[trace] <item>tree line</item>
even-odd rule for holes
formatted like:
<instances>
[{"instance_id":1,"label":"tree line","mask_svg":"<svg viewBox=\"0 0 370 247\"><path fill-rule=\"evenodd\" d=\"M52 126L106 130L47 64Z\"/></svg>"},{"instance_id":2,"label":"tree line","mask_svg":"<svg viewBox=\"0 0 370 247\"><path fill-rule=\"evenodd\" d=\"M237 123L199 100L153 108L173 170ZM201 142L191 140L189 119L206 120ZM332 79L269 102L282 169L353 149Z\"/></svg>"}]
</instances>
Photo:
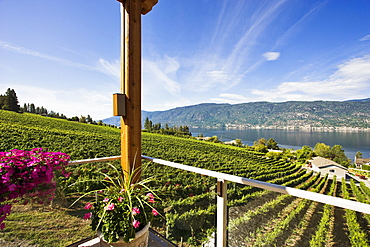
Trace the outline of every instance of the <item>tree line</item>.
<instances>
[{"instance_id":1,"label":"tree line","mask_svg":"<svg viewBox=\"0 0 370 247\"><path fill-rule=\"evenodd\" d=\"M295 159L299 161L304 162L307 160L312 159L312 157L318 156L332 160L337 163L346 167L349 167L351 164L351 160L346 156L342 146L340 145L333 145L332 147L323 143L317 143L313 149L308 146L302 146L302 148L293 152L289 149L282 148L282 149L278 147L278 143L273 139L271 138L267 141L263 138L255 141L253 147L255 151L267 153L266 156L271 158L288 160ZM267 152L270 150L279 150L282 152ZM357 155L361 154L359 151Z\"/></svg>"},{"instance_id":2,"label":"tree line","mask_svg":"<svg viewBox=\"0 0 370 247\"><path fill-rule=\"evenodd\" d=\"M153 124L153 122L147 117L145 120L144 124L144 128L143 131L145 132L162 134L169 135L181 136L185 136L189 137L192 135L188 126L178 126L174 125L173 127L169 126L167 122L164 127L163 127L161 123L157 123Z\"/></svg>"}]
</instances>

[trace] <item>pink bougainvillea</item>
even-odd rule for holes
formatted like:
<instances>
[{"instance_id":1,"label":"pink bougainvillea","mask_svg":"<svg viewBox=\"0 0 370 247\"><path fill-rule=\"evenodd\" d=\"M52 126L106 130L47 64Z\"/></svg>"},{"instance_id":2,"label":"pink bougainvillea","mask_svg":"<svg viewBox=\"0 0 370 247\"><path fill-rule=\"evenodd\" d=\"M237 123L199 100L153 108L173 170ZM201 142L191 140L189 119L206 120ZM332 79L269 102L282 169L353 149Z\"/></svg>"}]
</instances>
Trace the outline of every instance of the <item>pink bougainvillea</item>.
<instances>
[{"instance_id":1,"label":"pink bougainvillea","mask_svg":"<svg viewBox=\"0 0 370 247\"><path fill-rule=\"evenodd\" d=\"M4 219L10 214L11 206L15 199L20 199L27 203L30 201L35 201L41 203L51 202L55 195L56 184L54 180L54 171L60 170L63 175L68 176L64 169L70 158L67 154L56 152L49 152L45 149L39 148L35 148L30 151L14 149L8 152L0 152L0 227L1 229L5 228Z\"/></svg>"}]
</instances>

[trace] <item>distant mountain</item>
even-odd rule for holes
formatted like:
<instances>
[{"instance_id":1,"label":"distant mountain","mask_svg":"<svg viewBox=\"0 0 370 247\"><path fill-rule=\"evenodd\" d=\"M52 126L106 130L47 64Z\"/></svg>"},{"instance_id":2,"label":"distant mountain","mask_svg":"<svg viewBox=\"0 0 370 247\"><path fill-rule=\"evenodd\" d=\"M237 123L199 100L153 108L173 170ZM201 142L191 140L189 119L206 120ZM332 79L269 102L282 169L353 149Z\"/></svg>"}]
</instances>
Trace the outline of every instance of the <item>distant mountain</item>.
<instances>
[{"instance_id":1,"label":"distant mountain","mask_svg":"<svg viewBox=\"0 0 370 247\"><path fill-rule=\"evenodd\" d=\"M142 111L142 122L148 117L153 123L167 123L170 125L186 125L192 127L261 127L281 128L288 127L347 127L370 128L370 97L369 99L342 101L315 101L311 102L301 101L292 101L279 103L263 102L255 102L239 104L224 104L206 103L202 104L176 108L164 111L158 111L152 112ZM103 122L109 124L119 125L119 117L104 119Z\"/></svg>"}]
</instances>

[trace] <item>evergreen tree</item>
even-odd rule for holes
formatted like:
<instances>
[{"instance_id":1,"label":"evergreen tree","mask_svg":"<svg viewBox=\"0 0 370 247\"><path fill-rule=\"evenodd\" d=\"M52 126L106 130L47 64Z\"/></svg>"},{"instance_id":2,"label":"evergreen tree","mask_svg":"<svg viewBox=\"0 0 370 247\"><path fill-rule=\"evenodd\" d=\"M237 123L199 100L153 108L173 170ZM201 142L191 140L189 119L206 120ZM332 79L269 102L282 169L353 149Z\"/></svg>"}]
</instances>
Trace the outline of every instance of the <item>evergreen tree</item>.
<instances>
[{"instance_id":1,"label":"evergreen tree","mask_svg":"<svg viewBox=\"0 0 370 247\"><path fill-rule=\"evenodd\" d=\"M3 109L3 107L5 103L5 99L6 99L5 95L0 95L0 109Z\"/></svg>"},{"instance_id":2,"label":"evergreen tree","mask_svg":"<svg viewBox=\"0 0 370 247\"><path fill-rule=\"evenodd\" d=\"M28 107L26 103L24 103L23 110L23 112L28 112Z\"/></svg>"},{"instance_id":3,"label":"evergreen tree","mask_svg":"<svg viewBox=\"0 0 370 247\"><path fill-rule=\"evenodd\" d=\"M29 110L30 108L29 112L32 113L36 113L35 106L32 102L30 105L30 106Z\"/></svg>"},{"instance_id":4,"label":"evergreen tree","mask_svg":"<svg viewBox=\"0 0 370 247\"><path fill-rule=\"evenodd\" d=\"M3 109L12 111L19 112L20 108L20 107L17 96L14 90L15 89L12 89L8 88L5 95L5 101L3 106L2 107Z\"/></svg>"},{"instance_id":5,"label":"evergreen tree","mask_svg":"<svg viewBox=\"0 0 370 247\"><path fill-rule=\"evenodd\" d=\"M149 121L148 116L145 120L144 125L144 129L149 130Z\"/></svg>"}]
</instances>

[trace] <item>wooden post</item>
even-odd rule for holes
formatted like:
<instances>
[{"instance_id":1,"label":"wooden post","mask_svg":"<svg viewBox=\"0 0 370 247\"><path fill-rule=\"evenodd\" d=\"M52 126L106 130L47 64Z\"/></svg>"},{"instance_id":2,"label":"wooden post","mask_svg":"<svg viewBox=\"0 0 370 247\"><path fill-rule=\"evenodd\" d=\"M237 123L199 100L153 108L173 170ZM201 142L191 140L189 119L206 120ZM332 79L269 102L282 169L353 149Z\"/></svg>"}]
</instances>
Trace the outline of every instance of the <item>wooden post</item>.
<instances>
[{"instance_id":1,"label":"wooden post","mask_svg":"<svg viewBox=\"0 0 370 247\"><path fill-rule=\"evenodd\" d=\"M130 174L135 170L133 177L134 182L140 179L141 171L141 8L142 0L125 0L121 6L122 31L121 44L121 93L126 95L126 116L121 117L121 164L125 175Z\"/></svg>"},{"instance_id":2,"label":"wooden post","mask_svg":"<svg viewBox=\"0 0 370 247\"><path fill-rule=\"evenodd\" d=\"M140 180L141 170L141 14L147 14L157 2L157 0L117 0L121 3L121 93L125 95L126 100L125 105L126 108L125 115L121 117L121 164L125 175L130 174L134 171L132 183Z\"/></svg>"}]
</instances>

